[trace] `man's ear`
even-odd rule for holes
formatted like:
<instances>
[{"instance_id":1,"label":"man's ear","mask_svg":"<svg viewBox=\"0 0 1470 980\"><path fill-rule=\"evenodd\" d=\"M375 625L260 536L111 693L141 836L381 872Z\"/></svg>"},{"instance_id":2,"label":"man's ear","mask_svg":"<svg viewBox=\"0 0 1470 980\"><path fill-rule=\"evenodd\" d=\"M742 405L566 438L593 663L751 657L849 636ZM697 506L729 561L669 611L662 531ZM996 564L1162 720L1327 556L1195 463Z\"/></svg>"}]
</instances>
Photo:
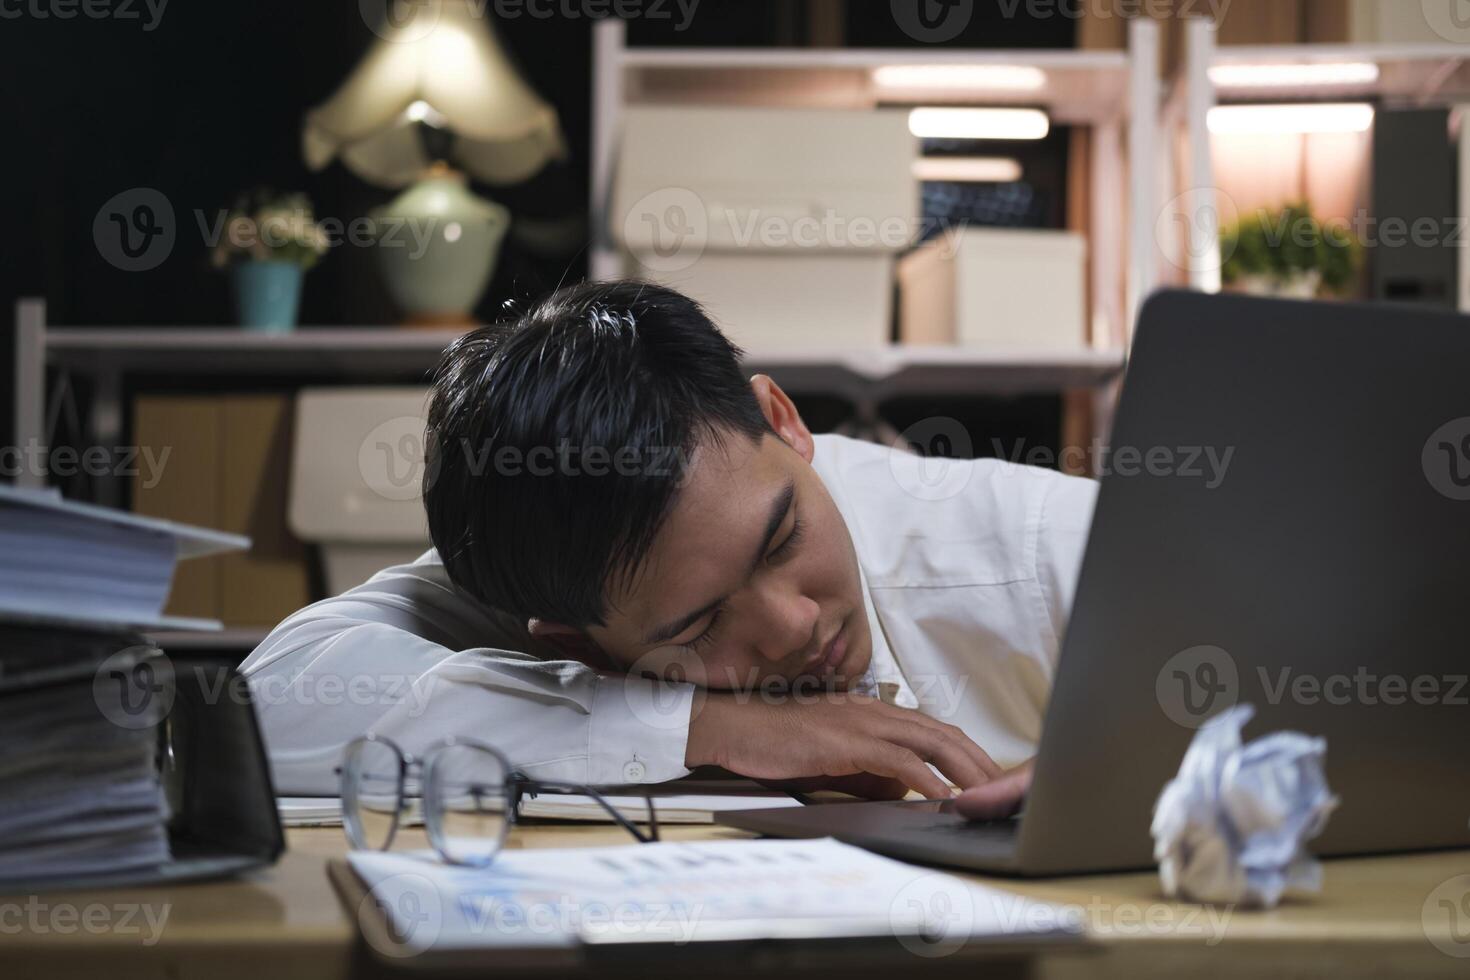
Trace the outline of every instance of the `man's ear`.
<instances>
[{"instance_id":1,"label":"man's ear","mask_svg":"<svg viewBox=\"0 0 1470 980\"><path fill-rule=\"evenodd\" d=\"M611 658L582 630L562 624L539 619L531 618L526 625L532 638L552 648L563 658L579 662L596 670L611 672L618 669Z\"/></svg>"},{"instance_id":2,"label":"man's ear","mask_svg":"<svg viewBox=\"0 0 1470 980\"><path fill-rule=\"evenodd\" d=\"M768 422L777 435L801 455L809 464L814 455L814 445L811 433L788 395L769 376L758 374L751 378L750 386Z\"/></svg>"}]
</instances>

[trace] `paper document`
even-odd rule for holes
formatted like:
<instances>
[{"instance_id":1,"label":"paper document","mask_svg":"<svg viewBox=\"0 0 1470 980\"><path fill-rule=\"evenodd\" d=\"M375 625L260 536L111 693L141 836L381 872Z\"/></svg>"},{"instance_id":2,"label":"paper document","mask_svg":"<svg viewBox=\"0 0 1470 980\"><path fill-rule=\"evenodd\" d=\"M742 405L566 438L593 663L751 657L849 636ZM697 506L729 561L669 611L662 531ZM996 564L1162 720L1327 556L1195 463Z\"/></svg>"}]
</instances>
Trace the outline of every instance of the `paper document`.
<instances>
[{"instance_id":1,"label":"paper document","mask_svg":"<svg viewBox=\"0 0 1470 980\"><path fill-rule=\"evenodd\" d=\"M178 559L249 547L247 538L63 499L57 494L0 485L0 618L30 622L173 628L218 629L218 622L165 616L163 612Z\"/></svg>"},{"instance_id":2,"label":"paper document","mask_svg":"<svg viewBox=\"0 0 1470 980\"><path fill-rule=\"evenodd\" d=\"M892 936L919 951L978 941L1026 941L1079 936L1081 923L1065 909L873 854L828 838L812 840L733 840L622 845L613 847L502 851L486 870L442 864L432 853L353 852L348 860L384 916L398 956L412 952L644 942L682 943L712 941Z\"/></svg>"},{"instance_id":3,"label":"paper document","mask_svg":"<svg viewBox=\"0 0 1470 980\"><path fill-rule=\"evenodd\" d=\"M682 781L653 789L654 805L660 822L670 824L712 824L715 813L728 810L753 809L796 806L800 804L789 794L740 780ZM580 795L543 794L523 801L520 810L522 817L612 823L612 818L591 797ZM278 807L285 826L332 826L341 824L340 798L332 797L279 797ZM646 822L648 817L645 797L641 793L609 792L602 796L631 821ZM672 787L685 787L685 792L671 792ZM414 812L418 813L417 800L413 800Z\"/></svg>"}]
</instances>

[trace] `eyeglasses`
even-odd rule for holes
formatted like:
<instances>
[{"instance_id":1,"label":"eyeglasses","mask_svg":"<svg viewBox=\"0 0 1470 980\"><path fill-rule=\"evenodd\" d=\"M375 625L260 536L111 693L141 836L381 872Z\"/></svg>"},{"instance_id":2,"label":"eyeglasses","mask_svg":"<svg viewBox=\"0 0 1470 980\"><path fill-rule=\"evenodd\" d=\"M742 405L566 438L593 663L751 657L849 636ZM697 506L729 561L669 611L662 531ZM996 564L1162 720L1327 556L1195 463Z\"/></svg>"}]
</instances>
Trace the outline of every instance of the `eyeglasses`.
<instances>
[{"instance_id":1,"label":"eyeglasses","mask_svg":"<svg viewBox=\"0 0 1470 980\"><path fill-rule=\"evenodd\" d=\"M642 844L660 839L653 798L646 796L649 816L647 833L641 831L591 786L536 780L513 768L506 757L492 746L470 739L447 738L430 746L417 759L386 738L367 734L349 743L339 770L344 829L354 849L389 850L403 815L409 810L406 790L411 772L419 772L425 828L431 845L447 863L479 867L490 864L505 842L510 827L518 821L523 800L542 794L586 795L602 807L612 819Z\"/></svg>"}]
</instances>

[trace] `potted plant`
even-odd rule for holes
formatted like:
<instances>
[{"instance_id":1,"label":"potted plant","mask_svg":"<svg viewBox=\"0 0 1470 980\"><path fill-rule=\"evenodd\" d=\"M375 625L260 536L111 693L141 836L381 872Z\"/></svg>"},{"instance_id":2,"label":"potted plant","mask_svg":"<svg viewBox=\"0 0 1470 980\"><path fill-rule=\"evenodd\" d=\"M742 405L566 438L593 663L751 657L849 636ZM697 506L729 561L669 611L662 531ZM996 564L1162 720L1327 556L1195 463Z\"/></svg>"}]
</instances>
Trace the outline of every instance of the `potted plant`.
<instances>
[{"instance_id":1,"label":"potted plant","mask_svg":"<svg viewBox=\"0 0 1470 980\"><path fill-rule=\"evenodd\" d=\"M268 189L258 189L242 196L226 217L223 234L210 256L216 268L230 268L236 313L239 323L248 329L276 332L290 331L297 322L303 273L314 265L329 246L325 234L314 219L311 203L305 194L278 194Z\"/></svg>"},{"instance_id":2,"label":"potted plant","mask_svg":"<svg viewBox=\"0 0 1470 980\"><path fill-rule=\"evenodd\" d=\"M1341 295L1353 290L1358 262L1359 243L1348 228L1318 221L1307 202L1294 202L1276 211L1259 209L1221 232L1222 278L1227 287L1254 294L1310 299L1326 292Z\"/></svg>"}]
</instances>

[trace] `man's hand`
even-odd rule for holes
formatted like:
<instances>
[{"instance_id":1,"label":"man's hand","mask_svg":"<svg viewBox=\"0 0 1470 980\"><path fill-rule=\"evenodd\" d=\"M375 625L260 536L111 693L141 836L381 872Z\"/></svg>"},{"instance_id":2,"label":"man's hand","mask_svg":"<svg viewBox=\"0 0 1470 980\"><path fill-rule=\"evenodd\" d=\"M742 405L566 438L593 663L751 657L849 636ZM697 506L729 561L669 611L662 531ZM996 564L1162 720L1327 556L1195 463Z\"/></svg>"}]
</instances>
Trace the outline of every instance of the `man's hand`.
<instances>
[{"instance_id":1,"label":"man's hand","mask_svg":"<svg viewBox=\"0 0 1470 980\"><path fill-rule=\"evenodd\" d=\"M1001 776L978 787L968 788L955 799L955 808L963 815L972 819L998 820L1013 816L1020 808L1030 788L1034 758L1006 772Z\"/></svg>"},{"instance_id":2,"label":"man's hand","mask_svg":"<svg viewBox=\"0 0 1470 980\"><path fill-rule=\"evenodd\" d=\"M772 788L799 794L809 794L827 791L834 791L869 800L888 801L902 800L909 794L909 788L902 780L865 773L843 776L823 776L781 780L762 780L761 784Z\"/></svg>"},{"instance_id":3,"label":"man's hand","mask_svg":"<svg viewBox=\"0 0 1470 980\"><path fill-rule=\"evenodd\" d=\"M950 798L952 789L929 768L929 762L962 789L982 786L1003 773L988 755L959 729L915 711L891 706L869 697L839 692L824 693L813 698L766 703L757 694L742 703L728 693L697 690L691 718L685 764L689 767L712 764L757 780L781 780L866 774L892 779L933 799Z\"/></svg>"}]
</instances>

